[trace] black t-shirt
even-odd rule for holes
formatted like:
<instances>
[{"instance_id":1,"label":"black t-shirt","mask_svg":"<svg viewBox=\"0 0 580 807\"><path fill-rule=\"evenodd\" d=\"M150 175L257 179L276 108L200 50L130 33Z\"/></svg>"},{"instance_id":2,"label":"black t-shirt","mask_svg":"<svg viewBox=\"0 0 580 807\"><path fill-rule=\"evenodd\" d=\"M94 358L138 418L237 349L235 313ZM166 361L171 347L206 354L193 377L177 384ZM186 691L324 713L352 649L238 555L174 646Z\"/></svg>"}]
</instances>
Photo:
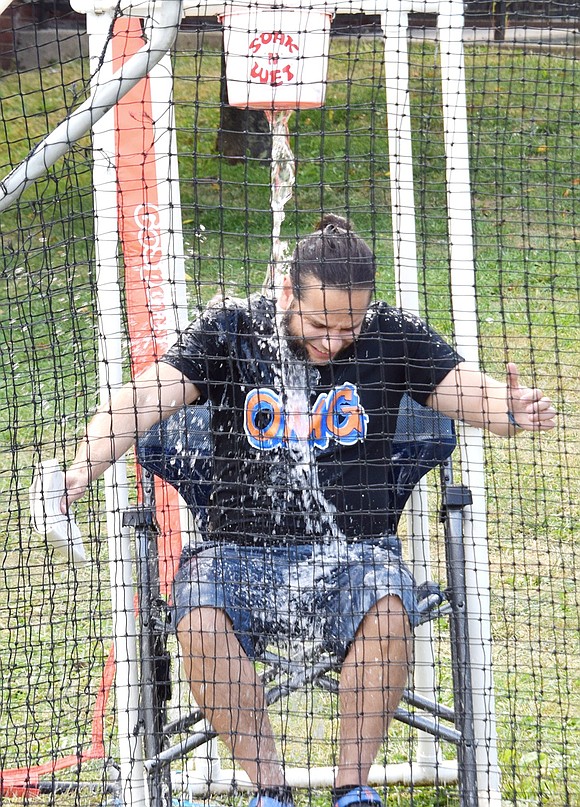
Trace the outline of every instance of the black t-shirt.
<instances>
[{"instance_id":1,"label":"black t-shirt","mask_svg":"<svg viewBox=\"0 0 580 807\"><path fill-rule=\"evenodd\" d=\"M208 538L218 541L293 543L344 535L349 540L379 536L390 529L389 467L392 441L401 397L406 393L423 405L437 385L461 359L451 347L419 318L381 302L370 305L359 338L329 365L311 365L290 348L280 328L273 301L258 295L246 301L227 299L209 306L185 331L163 359L185 375L212 404L213 482L210 500Z\"/></svg>"}]
</instances>

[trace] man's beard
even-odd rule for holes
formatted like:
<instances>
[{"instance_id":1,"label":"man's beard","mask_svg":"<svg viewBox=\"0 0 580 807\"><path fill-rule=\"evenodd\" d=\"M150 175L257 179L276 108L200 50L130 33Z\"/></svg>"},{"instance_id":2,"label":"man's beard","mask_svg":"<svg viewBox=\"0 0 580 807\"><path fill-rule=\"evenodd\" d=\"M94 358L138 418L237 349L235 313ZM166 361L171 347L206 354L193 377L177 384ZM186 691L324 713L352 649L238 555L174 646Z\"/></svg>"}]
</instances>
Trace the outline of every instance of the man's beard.
<instances>
[{"instance_id":1,"label":"man's beard","mask_svg":"<svg viewBox=\"0 0 580 807\"><path fill-rule=\"evenodd\" d=\"M280 321L280 336L285 340L290 351L298 360L307 361L309 359L305 344L305 340L291 332L290 324L296 312L286 311L283 315Z\"/></svg>"},{"instance_id":2,"label":"man's beard","mask_svg":"<svg viewBox=\"0 0 580 807\"><path fill-rule=\"evenodd\" d=\"M295 334L291 329L291 322L295 316L298 320L298 316L293 310L288 310L282 316L280 320L280 337L286 340L288 348L292 354L297 360L302 361L312 362L306 348L309 339ZM353 343L346 346L336 353L329 362L335 363L344 359L353 348L353 344L357 340L353 339Z\"/></svg>"}]
</instances>

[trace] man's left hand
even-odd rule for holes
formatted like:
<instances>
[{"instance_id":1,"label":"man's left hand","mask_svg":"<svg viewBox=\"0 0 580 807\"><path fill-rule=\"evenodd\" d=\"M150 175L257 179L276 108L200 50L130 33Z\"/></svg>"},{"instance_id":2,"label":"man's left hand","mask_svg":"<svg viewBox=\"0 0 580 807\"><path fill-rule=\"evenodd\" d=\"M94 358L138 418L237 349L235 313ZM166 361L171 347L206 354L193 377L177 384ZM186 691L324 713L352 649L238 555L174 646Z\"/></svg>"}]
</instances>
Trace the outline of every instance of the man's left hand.
<instances>
[{"instance_id":1,"label":"man's left hand","mask_svg":"<svg viewBox=\"0 0 580 807\"><path fill-rule=\"evenodd\" d=\"M522 386L519 380L519 371L516 363L507 363L507 370L508 406L518 427L527 431L540 431L549 430L555 427L556 411L550 399L539 389Z\"/></svg>"}]
</instances>

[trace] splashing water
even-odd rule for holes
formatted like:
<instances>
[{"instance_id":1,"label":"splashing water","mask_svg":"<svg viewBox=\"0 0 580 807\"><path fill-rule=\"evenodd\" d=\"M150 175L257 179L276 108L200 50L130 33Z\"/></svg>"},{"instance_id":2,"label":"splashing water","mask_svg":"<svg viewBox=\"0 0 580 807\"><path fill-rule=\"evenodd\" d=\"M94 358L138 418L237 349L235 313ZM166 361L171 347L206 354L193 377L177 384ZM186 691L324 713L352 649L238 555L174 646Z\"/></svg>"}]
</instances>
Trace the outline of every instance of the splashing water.
<instances>
[{"instance_id":1,"label":"splashing water","mask_svg":"<svg viewBox=\"0 0 580 807\"><path fill-rule=\"evenodd\" d=\"M312 426L310 394L320 380L319 372L316 367L293 353L283 335L282 316L278 313L276 322L279 348L279 384L283 395L289 433L293 434L295 438L288 441L289 461L289 490L296 496L296 491L300 491L301 500L301 509L304 514L307 532L321 536L326 536L328 540L339 540L345 538L336 521L336 508L325 496L320 484L314 446L309 438Z\"/></svg>"},{"instance_id":2,"label":"splashing water","mask_svg":"<svg viewBox=\"0 0 580 807\"><path fill-rule=\"evenodd\" d=\"M292 197L295 180L295 174L294 155L290 145L288 124L293 110L273 110L266 112L272 135L271 184L272 237L270 261L263 287L264 294L275 296L276 289L280 287L288 261L288 243L280 238L282 225L285 218L285 206Z\"/></svg>"},{"instance_id":3,"label":"splashing water","mask_svg":"<svg viewBox=\"0 0 580 807\"><path fill-rule=\"evenodd\" d=\"M346 539L336 521L336 508L326 497L320 484L314 446L309 438L312 427L310 405L311 392L320 380L318 369L292 352L283 334L282 315L278 312L274 334L275 347L279 362L276 372L278 384L283 396L289 431L295 438L288 441L289 456L286 460L286 494L288 502L295 496L301 496L300 508L305 518L305 532L323 539L316 549L312 563L289 569L287 583L281 587L280 594L286 593L288 600L285 608L280 600L276 606L285 616L290 637L300 635L303 648L306 615L292 605L293 598L299 594L304 599L308 590L313 598L327 561L336 562L345 552ZM264 295L276 296L289 262L288 243L280 238L285 215L285 207L292 198L295 181L294 156L290 145L288 124L293 110L266 111L272 134L271 191L272 233L270 262L263 287ZM312 618L310 638L316 642L321 642L325 634L324 626ZM277 517L282 517L283 507Z\"/></svg>"},{"instance_id":4,"label":"splashing water","mask_svg":"<svg viewBox=\"0 0 580 807\"><path fill-rule=\"evenodd\" d=\"M313 367L309 367L307 363L294 357L282 335L281 320L278 316L276 331L279 339L280 361L280 384L284 395L290 430L299 438L290 442L291 464L294 489L303 491L304 512L313 514L307 518L307 530L316 531L316 514L327 513L331 506L321 491L313 449L308 439L310 430L309 391L316 382L310 374L319 372ZM294 156L290 145L288 124L293 110L273 110L266 113L272 133L271 191L272 227L272 238L271 255L264 291L274 295L281 284L288 260L288 242L281 240L281 230L285 217L285 207L292 197L295 180ZM329 521L334 525L334 519L330 517Z\"/></svg>"},{"instance_id":5,"label":"splashing water","mask_svg":"<svg viewBox=\"0 0 580 807\"><path fill-rule=\"evenodd\" d=\"M280 365L277 384L282 391L289 432L293 434L294 439L288 440L287 477L287 499L298 496L306 533L316 537L314 552L309 562L288 566L286 579L279 588L277 602L271 606L278 614L285 631L285 640L295 653L311 644L311 649L324 643L327 632L322 613L318 614L315 604L324 589L323 579L328 569L338 565L346 550L346 538L337 524L335 506L326 497L320 483L314 445L309 438L311 427L310 394L321 378L316 367L292 352L281 330L283 318L277 315L277 327ZM295 646L292 641L298 637L298 642Z\"/></svg>"}]
</instances>

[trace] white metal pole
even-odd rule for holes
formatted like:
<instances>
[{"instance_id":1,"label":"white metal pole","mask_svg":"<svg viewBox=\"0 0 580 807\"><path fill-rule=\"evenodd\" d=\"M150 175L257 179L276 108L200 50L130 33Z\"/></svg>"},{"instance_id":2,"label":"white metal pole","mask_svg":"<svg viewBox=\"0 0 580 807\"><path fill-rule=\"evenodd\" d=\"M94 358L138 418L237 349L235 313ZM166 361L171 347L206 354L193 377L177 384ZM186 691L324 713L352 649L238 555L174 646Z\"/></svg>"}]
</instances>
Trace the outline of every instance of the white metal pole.
<instances>
[{"instance_id":1,"label":"white metal pole","mask_svg":"<svg viewBox=\"0 0 580 807\"><path fill-rule=\"evenodd\" d=\"M385 73L391 190L393 242L397 305L415 313L419 313L417 250L409 78L408 29L408 15L401 5L393 3L382 15L385 55ZM426 484L422 480L413 492L408 505L409 549L414 576L419 584L430 577L429 519ZM432 624L428 622L415 630L414 685L419 694L434 700L436 687ZM417 763L431 769L435 778L439 754L438 744L435 738L425 732L418 732Z\"/></svg>"},{"instance_id":2,"label":"white metal pole","mask_svg":"<svg viewBox=\"0 0 580 807\"><path fill-rule=\"evenodd\" d=\"M105 483L112 611L115 658L115 695L122 793L122 803L134 807L145 804L146 793L141 740L138 732L139 686L131 547L128 530L122 526L121 518L128 505L126 466L123 458L105 473ZM122 347L123 328L118 272L117 186L114 158L115 152L114 129L109 112L93 127L95 248L99 334L99 377L102 402L107 402L112 389L121 385L123 364ZM91 60L98 59L106 42L112 17L107 14L87 13L87 28Z\"/></svg>"},{"instance_id":3,"label":"white metal pole","mask_svg":"<svg viewBox=\"0 0 580 807\"><path fill-rule=\"evenodd\" d=\"M449 242L452 302L457 348L466 360L477 365L479 360L471 197L463 40L463 7L460 0L441 0L438 19L441 60L447 184ZM484 452L482 433L475 429L464 426L461 430L463 480L473 494L473 503L466 513L464 537L465 541L467 596L473 695L479 805L500 805L501 801L492 668L492 652L489 563L487 540Z\"/></svg>"}]
</instances>

